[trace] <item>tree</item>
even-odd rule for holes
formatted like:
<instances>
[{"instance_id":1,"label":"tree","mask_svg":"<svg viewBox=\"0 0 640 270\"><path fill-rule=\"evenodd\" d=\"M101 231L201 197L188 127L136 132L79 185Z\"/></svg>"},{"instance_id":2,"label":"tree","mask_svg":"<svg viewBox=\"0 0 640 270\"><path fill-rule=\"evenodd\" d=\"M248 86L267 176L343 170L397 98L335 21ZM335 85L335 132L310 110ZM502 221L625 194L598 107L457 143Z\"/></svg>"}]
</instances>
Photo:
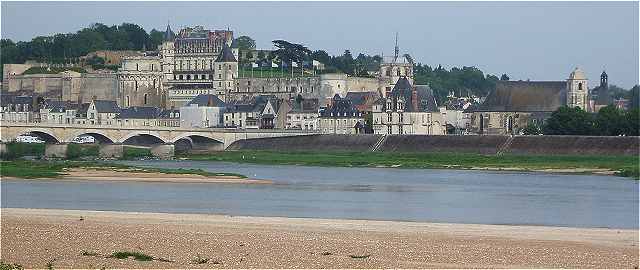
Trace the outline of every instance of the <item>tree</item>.
<instances>
[{"instance_id":1,"label":"tree","mask_svg":"<svg viewBox=\"0 0 640 270\"><path fill-rule=\"evenodd\" d=\"M236 38L233 43L237 46L239 50L244 51L246 51L255 50L256 46L256 44L255 40L248 36L241 36L237 38Z\"/></svg>"},{"instance_id":2,"label":"tree","mask_svg":"<svg viewBox=\"0 0 640 270\"><path fill-rule=\"evenodd\" d=\"M625 135L632 136L639 136L640 134L640 108L636 107L626 112L625 117Z\"/></svg>"},{"instance_id":3,"label":"tree","mask_svg":"<svg viewBox=\"0 0 640 270\"><path fill-rule=\"evenodd\" d=\"M164 39L165 32L163 31L159 31L155 29L152 29L149 35L149 36L151 47L148 48L151 49L155 49L163 43Z\"/></svg>"},{"instance_id":4,"label":"tree","mask_svg":"<svg viewBox=\"0 0 640 270\"><path fill-rule=\"evenodd\" d=\"M532 122L534 121L529 121L525 127L521 131L523 135L539 135L542 133L542 129L539 124Z\"/></svg>"},{"instance_id":5,"label":"tree","mask_svg":"<svg viewBox=\"0 0 640 270\"><path fill-rule=\"evenodd\" d=\"M543 133L546 135L590 135L594 134L594 127L592 115L578 107L572 108L564 106L553 112L546 122L543 128Z\"/></svg>"},{"instance_id":6,"label":"tree","mask_svg":"<svg viewBox=\"0 0 640 270\"><path fill-rule=\"evenodd\" d=\"M640 87L637 85L636 85L631 89L630 94L630 109L639 108L640 98Z\"/></svg>"},{"instance_id":7,"label":"tree","mask_svg":"<svg viewBox=\"0 0 640 270\"><path fill-rule=\"evenodd\" d=\"M510 79L508 75L504 74L502 74L500 78L501 81L509 81Z\"/></svg>"},{"instance_id":8,"label":"tree","mask_svg":"<svg viewBox=\"0 0 640 270\"><path fill-rule=\"evenodd\" d=\"M623 112L613 105L609 105L600 109L595 117L595 135L610 136L614 136L621 135L625 133L625 127L626 121Z\"/></svg>"},{"instance_id":9,"label":"tree","mask_svg":"<svg viewBox=\"0 0 640 270\"><path fill-rule=\"evenodd\" d=\"M287 63L296 62L300 62L306 59L311 52L308 48L300 44L293 43L283 40L274 40L273 43L277 50L272 53L281 61Z\"/></svg>"}]
</instances>

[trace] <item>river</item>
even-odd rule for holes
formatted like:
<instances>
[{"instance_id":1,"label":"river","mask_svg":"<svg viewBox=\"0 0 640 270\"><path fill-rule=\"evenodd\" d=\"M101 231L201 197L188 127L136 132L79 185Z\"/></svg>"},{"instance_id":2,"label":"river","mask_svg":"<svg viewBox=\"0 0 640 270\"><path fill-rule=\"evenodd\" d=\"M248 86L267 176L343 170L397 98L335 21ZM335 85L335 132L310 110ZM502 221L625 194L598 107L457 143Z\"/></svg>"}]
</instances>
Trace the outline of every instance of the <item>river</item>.
<instances>
[{"instance_id":1,"label":"river","mask_svg":"<svg viewBox=\"0 0 640 270\"><path fill-rule=\"evenodd\" d=\"M72 209L153 212L225 214L232 215L387 220L458 223L535 225L579 227L638 228L638 181L612 176L574 175L537 173L415 169L309 167L301 166L263 165L198 161L131 161L124 164L168 168L199 168L214 172L234 172L258 179L274 180L272 185L180 183L98 182L42 180L2 180L2 207Z\"/></svg>"}]
</instances>

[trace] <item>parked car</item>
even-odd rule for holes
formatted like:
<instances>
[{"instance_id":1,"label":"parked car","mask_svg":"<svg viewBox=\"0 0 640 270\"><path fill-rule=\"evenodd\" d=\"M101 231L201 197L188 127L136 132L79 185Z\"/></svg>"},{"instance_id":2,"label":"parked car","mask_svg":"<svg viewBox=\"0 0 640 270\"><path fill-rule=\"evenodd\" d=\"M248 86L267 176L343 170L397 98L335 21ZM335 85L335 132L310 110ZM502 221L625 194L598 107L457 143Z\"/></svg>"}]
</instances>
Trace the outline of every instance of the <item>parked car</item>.
<instances>
[{"instance_id":1,"label":"parked car","mask_svg":"<svg viewBox=\"0 0 640 270\"><path fill-rule=\"evenodd\" d=\"M29 135L21 135L17 137L16 138L16 142L25 143L46 143L38 137Z\"/></svg>"},{"instance_id":2,"label":"parked car","mask_svg":"<svg viewBox=\"0 0 640 270\"><path fill-rule=\"evenodd\" d=\"M72 142L73 143L82 144L86 144L95 143L95 138L91 136L87 135L82 135L84 136L79 136L73 139Z\"/></svg>"}]
</instances>

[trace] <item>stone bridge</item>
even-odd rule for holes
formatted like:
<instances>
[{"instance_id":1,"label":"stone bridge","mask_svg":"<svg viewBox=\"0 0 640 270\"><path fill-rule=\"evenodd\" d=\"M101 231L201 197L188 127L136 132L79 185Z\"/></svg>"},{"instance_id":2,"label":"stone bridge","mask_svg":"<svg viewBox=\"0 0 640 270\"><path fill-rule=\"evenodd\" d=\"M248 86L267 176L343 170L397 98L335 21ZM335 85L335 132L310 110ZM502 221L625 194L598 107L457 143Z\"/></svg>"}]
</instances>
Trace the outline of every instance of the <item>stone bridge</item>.
<instances>
[{"instance_id":1,"label":"stone bridge","mask_svg":"<svg viewBox=\"0 0 640 270\"><path fill-rule=\"evenodd\" d=\"M236 141L247 139L308 135L314 133L286 130L203 128L157 127L139 127L87 125L72 125L29 123L9 123L1 122L0 127L0 141L4 143L14 141L21 135L31 135L39 137L47 143L47 148L52 150L48 152L58 152L57 156L63 156L60 151L66 150L66 145L74 140L77 136L88 135L93 136L101 146L101 155L108 156L117 156L121 151L122 145L146 145L152 147L152 152L164 152L172 156L176 145L182 145L189 148L207 150L223 150ZM114 155L109 153L115 151ZM62 150L53 150L58 148Z\"/></svg>"}]
</instances>

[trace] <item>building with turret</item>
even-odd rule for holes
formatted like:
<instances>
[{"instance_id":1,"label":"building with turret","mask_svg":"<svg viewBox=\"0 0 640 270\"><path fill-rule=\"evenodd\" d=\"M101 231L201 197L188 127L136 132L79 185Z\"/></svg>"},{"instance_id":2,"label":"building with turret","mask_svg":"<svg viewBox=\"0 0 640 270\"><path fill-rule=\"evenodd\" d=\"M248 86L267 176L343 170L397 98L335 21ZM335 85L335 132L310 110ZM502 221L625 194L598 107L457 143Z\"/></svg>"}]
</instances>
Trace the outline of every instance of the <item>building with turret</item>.
<instances>
[{"instance_id":1,"label":"building with turret","mask_svg":"<svg viewBox=\"0 0 640 270\"><path fill-rule=\"evenodd\" d=\"M501 135L512 134L519 134L529 124L542 125L552 112L563 106L578 107L588 111L588 80L581 69L576 67L565 81L497 81L495 90L491 91L481 105L465 110L465 112L471 114L471 132L479 134Z\"/></svg>"}]
</instances>

